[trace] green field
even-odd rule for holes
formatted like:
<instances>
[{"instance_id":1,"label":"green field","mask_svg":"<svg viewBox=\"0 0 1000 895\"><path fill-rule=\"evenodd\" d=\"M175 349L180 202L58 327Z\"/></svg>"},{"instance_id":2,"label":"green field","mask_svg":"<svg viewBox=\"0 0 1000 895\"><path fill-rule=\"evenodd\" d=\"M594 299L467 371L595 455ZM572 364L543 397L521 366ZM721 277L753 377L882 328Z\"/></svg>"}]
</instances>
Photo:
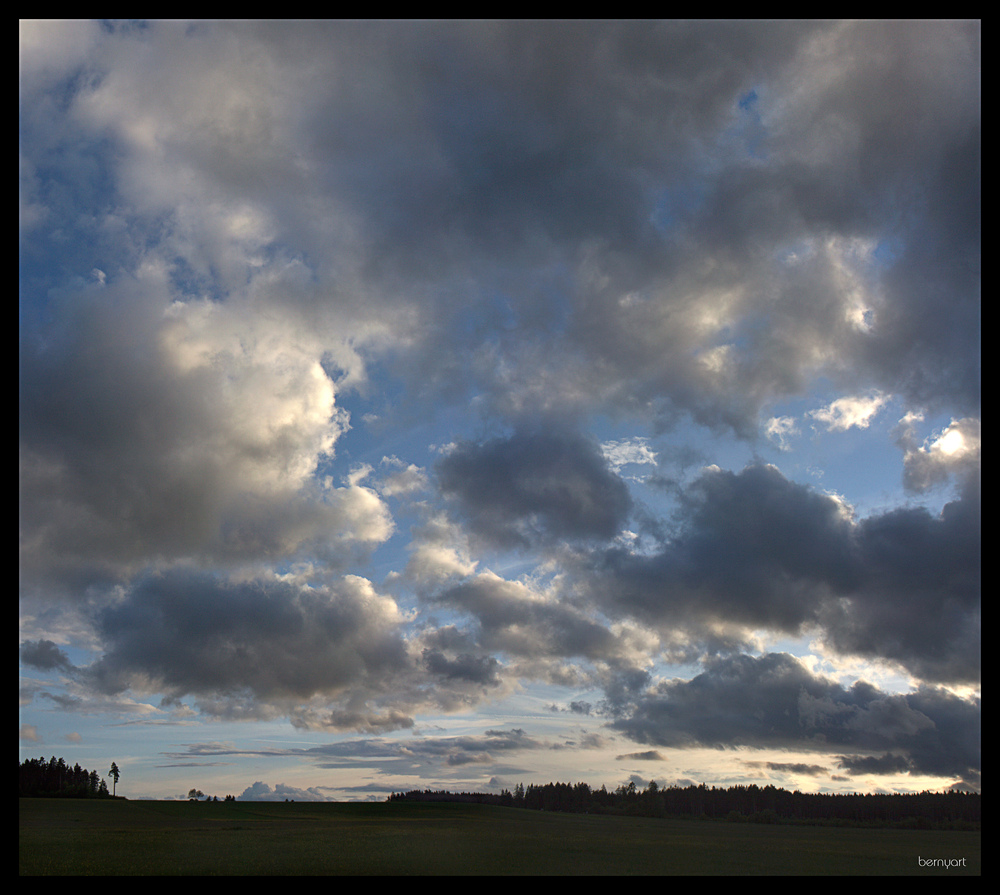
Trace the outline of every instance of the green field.
<instances>
[{"instance_id":1,"label":"green field","mask_svg":"<svg viewBox=\"0 0 1000 895\"><path fill-rule=\"evenodd\" d=\"M673 875L775 874L870 875L981 874L981 833L791 826L549 813L491 806L448 803L334 803L198 802L19 799L19 871L21 875L366 875L640 874ZM920 866L919 859L964 859L964 867Z\"/></svg>"}]
</instances>

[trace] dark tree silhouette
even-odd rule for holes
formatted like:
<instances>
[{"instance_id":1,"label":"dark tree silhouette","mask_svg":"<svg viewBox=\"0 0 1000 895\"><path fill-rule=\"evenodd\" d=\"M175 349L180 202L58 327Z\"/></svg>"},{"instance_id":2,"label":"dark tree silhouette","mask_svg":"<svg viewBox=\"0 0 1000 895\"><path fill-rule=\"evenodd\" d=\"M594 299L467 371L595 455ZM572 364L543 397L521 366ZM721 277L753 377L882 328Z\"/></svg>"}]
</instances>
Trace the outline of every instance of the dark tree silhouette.
<instances>
[{"instance_id":1,"label":"dark tree silhouette","mask_svg":"<svg viewBox=\"0 0 1000 895\"><path fill-rule=\"evenodd\" d=\"M120 772L115 762L113 761L109 772L109 776L111 776L114 782L112 795L115 796L116 786L120 776Z\"/></svg>"},{"instance_id":2,"label":"dark tree silhouette","mask_svg":"<svg viewBox=\"0 0 1000 895\"><path fill-rule=\"evenodd\" d=\"M662 787L652 781L642 791L631 780L610 793L603 785L596 791L584 783L558 783L518 785L513 793L454 793L429 790L390 794L389 800L474 802L548 811L584 812L662 817L687 817L767 824L786 823L818 823L845 826L894 826L904 828L981 830L981 793L958 790L914 793L814 793L790 792L774 786L740 785L724 789L704 784Z\"/></svg>"},{"instance_id":3,"label":"dark tree silhouette","mask_svg":"<svg viewBox=\"0 0 1000 895\"><path fill-rule=\"evenodd\" d=\"M72 767L63 759L53 757L50 761L44 758L27 760L19 764L19 796L24 797L46 797L79 798L110 797L98 772L83 768L78 764Z\"/></svg>"}]
</instances>

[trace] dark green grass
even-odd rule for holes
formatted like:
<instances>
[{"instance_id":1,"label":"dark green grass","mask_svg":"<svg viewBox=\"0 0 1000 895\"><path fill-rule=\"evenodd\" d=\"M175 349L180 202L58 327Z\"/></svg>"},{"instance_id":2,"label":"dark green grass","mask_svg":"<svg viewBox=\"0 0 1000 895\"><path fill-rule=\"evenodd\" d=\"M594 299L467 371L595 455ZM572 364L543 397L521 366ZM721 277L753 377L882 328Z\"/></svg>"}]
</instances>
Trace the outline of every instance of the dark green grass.
<instances>
[{"instance_id":1,"label":"dark green grass","mask_svg":"<svg viewBox=\"0 0 1000 895\"><path fill-rule=\"evenodd\" d=\"M980 874L981 833L811 827L563 814L454 803L303 803L110 801L21 799L19 803L19 872L23 875L403 875L606 874L610 875L777 874L868 875ZM964 868L919 867L918 858L965 859Z\"/></svg>"}]
</instances>

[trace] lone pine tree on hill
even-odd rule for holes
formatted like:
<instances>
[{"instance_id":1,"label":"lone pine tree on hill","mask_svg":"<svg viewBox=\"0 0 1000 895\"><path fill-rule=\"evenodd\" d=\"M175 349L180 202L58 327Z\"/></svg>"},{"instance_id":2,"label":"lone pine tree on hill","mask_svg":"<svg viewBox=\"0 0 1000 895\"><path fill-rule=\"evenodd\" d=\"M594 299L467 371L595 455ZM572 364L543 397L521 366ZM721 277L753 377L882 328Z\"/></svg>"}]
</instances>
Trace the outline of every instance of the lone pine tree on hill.
<instances>
[{"instance_id":1,"label":"lone pine tree on hill","mask_svg":"<svg viewBox=\"0 0 1000 895\"><path fill-rule=\"evenodd\" d=\"M111 776L114 782L113 785L113 791L112 795L115 795L116 785L120 776L120 772L115 762L113 761L109 772L109 776Z\"/></svg>"}]
</instances>

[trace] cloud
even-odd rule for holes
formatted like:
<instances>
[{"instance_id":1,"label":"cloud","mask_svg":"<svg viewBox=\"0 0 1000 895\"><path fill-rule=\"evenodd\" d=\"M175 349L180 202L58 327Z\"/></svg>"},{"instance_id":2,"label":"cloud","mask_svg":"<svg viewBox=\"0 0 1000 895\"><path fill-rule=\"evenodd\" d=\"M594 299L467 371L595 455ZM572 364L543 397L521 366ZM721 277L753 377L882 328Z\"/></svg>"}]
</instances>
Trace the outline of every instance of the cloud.
<instances>
[{"instance_id":1,"label":"cloud","mask_svg":"<svg viewBox=\"0 0 1000 895\"><path fill-rule=\"evenodd\" d=\"M825 424L830 431L844 431L853 427L867 428L874 417L888 400L888 396L877 392L872 394L847 397L836 400L826 407L809 412L809 416Z\"/></svg>"},{"instance_id":2,"label":"cloud","mask_svg":"<svg viewBox=\"0 0 1000 895\"><path fill-rule=\"evenodd\" d=\"M867 774L884 775L908 772L911 767L911 761L904 755L888 753L878 756L842 756L837 764L850 775L863 775Z\"/></svg>"},{"instance_id":3,"label":"cloud","mask_svg":"<svg viewBox=\"0 0 1000 895\"><path fill-rule=\"evenodd\" d=\"M625 483L608 469L607 462L595 444L573 433L519 432L507 438L498 438L479 444L470 443L459 446L438 462L438 478L442 492L455 498L474 532L505 546L531 546L537 539L586 538L609 539L618 533L632 504Z\"/></svg>"},{"instance_id":4,"label":"cloud","mask_svg":"<svg viewBox=\"0 0 1000 895\"><path fill-rule=\"evenodd\" d=\"M582 573L594 604L615 617L626 615L655 626L665 636L682 629L696 643L708 644L720 635L730 638L730 649L756 628L791 634L817 629L832 647L844 653L897 662L928 681L976 682L980 674L980 500L974 491L947 505L937 518L922 508L892 510L857 520L842 500L789 481L774 466L752 465L737 473L709 469L685 492L676 533L655 551L635 554L620 547L589 553Z\"/></svg>"},{"instance_id":5,"label":"cloud","mask_svg":"<svg viewBox=\"0 0 1000 895\"><path fill-rule=\"evenodd\" d=\"M57 82L59 78L79 67L86 61L99 36L100 26L94 22L79 20L23 20L19 21L19 77L25 90L24 80L28 81L29 89L37 90Z\"/></svg>"},{"instance_id":6,"label":"cloud","mask_svg":"<svg viewBox=\"0 0 1000 895\"><path fill-rule=\"evenodd\" d=\"M598 562L592 593L599 605L661 625L716 621L794 631L815 617L815 609L824 589L837 591L851 588L855 575L850 517L842 503L786 480L775 467L758 465L736 473L707 469L683 495L682 524L676 535L653 553L635 554L617 547L593 555Z\"/></svg>"},{"instance_id":7,"label":"cloud","mask_svg":"<svg viewBox=\"0 0 1000 895\"><path fill-rule=\"evenodd\" d=\"M478 734L459 736L434 736L426 734L406 739L371 739L335 742L306 750L302 753L327 768L351 766L358 758L386 770L403 767L411 769L418 767L437 768L458 767L468 764L489 764L515 753L550 748L551 744L530 735L522 728L488 729Z\"/></svg>"},{"instance_id":8,"label":"cloud","mask_svg":"<svg viewBox=\"0 0 1000 895\"><path fill-rule=\"evenodd\" d=\"M380 492L386 496L408 496L426 490L429 486L429 481L425 471L414 464L406 464L395 456L382 458L381 465L391 471L383 474L380 486Z\"/></svg>"},{"instance_id":9,"label":"cloud","mask_svg":"<svg viewBox=\"0 0 1000 895\"><path fill-rule=\"evenodd\" d=\"M562 597L557 588L540 589L520 581L508 581L492 572L483 572L463 582L445 589L434 598L436 603L466 613L477 621L477 641L486 649L505 652L513 656L532 659L581 657L593 660L625 659L631 653L628 638L617 633Z\"/></svg>"},{"instance_id":10,"label":"cloud","mask_svg":"<svg viewBox=\"0 0 1000 895\"><path fill-rule=\"evenodd\" d=\"M622 755L616 756L616 760L629 760L652 761L665 761L666 759L661 753L655 750L648 750L648 751L628 753Z\"/></svg>"},{"instance_id":11,"label":"cloud","mask_svg":"<svg viewBox=\"0 0 1000 895\"><path fill-rule=\"evenodd\" d=\"M36 642L26 641L20 645L20 659L23 663L40 670L47 670L60 669L68 671L74 667L65 652L50 640L40 640Z\"/></svg>"},{"instance_id":12,"label":"cloud","mask_svg":"<svg viewBox=\"0 0 1000 895\"><path fill-rule=\"evenodd\" d=\"M628 465L649 465L655 467L659 464L656 452L652 451L648 444L648 439L642 438L635 438L630 440L610 441L602 444L601 449L608 462L610 467L616 474L620 474L623 466Z\"/></svg>"},{"instance_id":13,"label":"cloud","mask_svg":"<svg viewBox=\"0 0 1000 895\"><path fill-rule=\"evenodd\" d=\"M850 767L939 775L958 776L977 772L981 766L980 736L981 712L979 699L964 700L942 689L923 688L908 694L888 694L861 680L849 688L815 674L788 654L766 654L760 657L738 656L710 661L705 671L688 681L663 681L645 692L631 711L611 725L637 742L675 748L696 745L719 747L749 746L824 751L846 747L879 757L877 762L860 762Z\"/></svg>"},{"instance_id":14,"label":"cloud","mask_svg":"<svg viewBox=\"0 0 1000 895\"><path fill-rule=\"evenodd\" d=\"M667 424L682 414L750 436L764 403L799 392L816 374L916 397L978 400L976 352L968 340L978 307L979 29L975 23L517 23L199 23L158 22L137 35L126 27L89 28L95 52L83 58L104 76L82 81L67 100L89 146L111 138L122 153L112 171L134 234L162 234L154 248L180 266L178 280L240 292L246 282L280 282L286 304L322 306L330 326L362 345L392 346L397 371L415 376L426 396L463 400L477 391L502 413L589 407L647 409ZM880 239L899 247L888 271L877 264ZM45 125L32 117L21 141L33 148ZM30 108L39 88L22 82L22 108ZM77 155L45 157L56 164L84 163ZM55 31L40 46L55 59ZM754 91L753 117L739 100ZM291 267L304 275L291 289Z\"/></svg>"},{"instance_id":15,"label":"cloud","mask_svg":"<svg viewBox=\"0 0 1000 895\"><path fill-rule=\"evenodd\" d=\"M250 712L256 701L292 705L318 695L333 699L350 686L364 688L366 679L377 689L407 662L399 612L393 600L378 594L367 580L351 575L338 581L305 583L271 576L230 581L204 572L178 570L141 579L116 603L101 609L95 621L105 643L104 655L86 670L91 684L113 694L126 688L201 698L206 709L217 699L220 705Z\"/></svg>"},{"instance_id":16,"label":"cloud","mask_svg":"<svg viewBox=\"0 0 1000 895\"><path fill-rule=\"evenodd\" d=\"M925 492L936 485L957 477L961 483L977 478L981 465L981 424L978 418L964 418L960 420L952 420L949 425L922 444L917 444L913 431L913 420L907 419L901 420L899 444L904 448L904 484L908 490L918 493Z\"/></svg>"},{"instance_id":17,"label":"cloud","mask_svg":"<svg viewBox=\"0 0 1000 895\"><path fill-rule=\"evenodd\" d=\"M280 783L272 787L265 783L258 781L247 787L236 799L242 801L333 801L334 799L324 793L322 788L312 787L304 789Z\"/></svg>"},{"instance_id":18,"label":"cloud","mask_svg":"<svg viewBox=\"0 0 1000 895\"><path fill-rule=\"evenodd\" d=\"M790 417L772 417L768 422L765 428L765 435L777 443L782 450L788 450L790 445L788 443L791 436L799 434L799 430L796 426L796 421Z\"/></svg>"},{"instance_id":19,"label":"cloud","mask_svg":"<svg viewBox=\"0 0 1000 895\"><path fill-rule=\"evenodd\" d=\"M412 530L412 538L409 546L410 556L404 571L405 576L423 586L433 586L450 579L467 577L475 572L477 563L472 557L467 539L456 525L452 524L443 511L433 512Z\"/></svg>"},{"instance_id":20,"label":"cloud","mask_svg":"<svg viewBox=\"0 0 1000 895\"><path fill-rule=\"evenodd\" d=\"M458 678L493 687L499 683L497 671L501 665L493 656L477 656L465 653L459 655L453 659L449 659L441 650L425 649L423 653L424 662L431 673L447 678Z\"/></svg>"},{"instance_id":21,"label":"cloud","mask_svg":"<svg viewBox=\"0 0 1000 895\"><path fill-rule=\"evenodd\" d=\"M858 526L860 586L840 602L828 602L820 615L829 645L844 653L898 662L921 680L977 684L981 678L981 500L973 491L946 505L937 518L923 508L894 510L862 520Z\"/></svg>"},{"instance_id":22,"label":"cloud","mask_svg":"<svg viewBox=\"0 0 1000 895\"><path fill-rule=\"evenodd\" d=\"M811 776L819 776L828 773L828 769L826 767L819 765L794 762L790 763L778 762L767 762L768 769L782 773ZM901 770L909 769L905 767Z\"/></svg>"},{"instance_id":23,"label":"cloud","mask_svg":"<svg viewBox=\"0 0 1000 895\"><path fill-rule=\"evenodd\" d=\"M332 559L345 541L361 547L385 541L391 531L391 517L375 493L359 485L323 488L314 475L348 425L346 414L335 405L335 386L322 366L323 347L291 324L279 325L254 311L202 302L170 303L156 311L147 295L163 284L113 288L114 295L70 311L66 327L43 345L22 343L20 393L20 455L24 568L42 576L89 565L122 571L154 561L193 558L243 561L292 556L309 546Z\"/></svg>"}]
</instances>

